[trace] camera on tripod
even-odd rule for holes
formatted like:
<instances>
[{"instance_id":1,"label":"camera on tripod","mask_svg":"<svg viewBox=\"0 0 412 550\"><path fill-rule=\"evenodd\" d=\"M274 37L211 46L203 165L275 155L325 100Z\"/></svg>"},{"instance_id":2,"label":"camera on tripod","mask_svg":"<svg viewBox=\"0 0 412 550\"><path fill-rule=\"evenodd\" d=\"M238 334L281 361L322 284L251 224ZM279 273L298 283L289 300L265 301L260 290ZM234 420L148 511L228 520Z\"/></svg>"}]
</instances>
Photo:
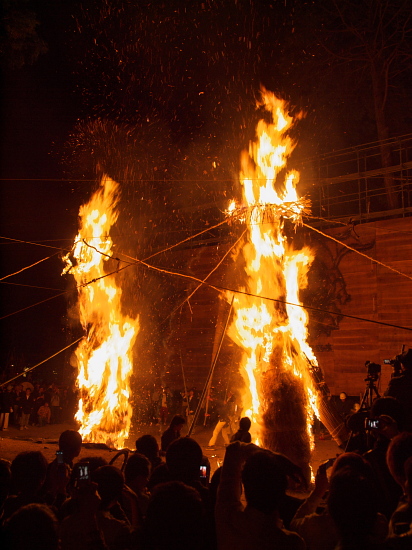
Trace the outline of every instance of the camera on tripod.
<instances>
[{"instance_id":1,"label":"camera on tripod","mask_svg":"<svg viewBox=\"0 0 412 550\"><path fill-rule=\"evenodd\" d=\"M364 381L374 381L378 380L379 377L381 372L381 365L377 364L378 363L373 363L369 361L365 361L365 365L367 369L367 377Z\"/></svg>"}]
</instances>

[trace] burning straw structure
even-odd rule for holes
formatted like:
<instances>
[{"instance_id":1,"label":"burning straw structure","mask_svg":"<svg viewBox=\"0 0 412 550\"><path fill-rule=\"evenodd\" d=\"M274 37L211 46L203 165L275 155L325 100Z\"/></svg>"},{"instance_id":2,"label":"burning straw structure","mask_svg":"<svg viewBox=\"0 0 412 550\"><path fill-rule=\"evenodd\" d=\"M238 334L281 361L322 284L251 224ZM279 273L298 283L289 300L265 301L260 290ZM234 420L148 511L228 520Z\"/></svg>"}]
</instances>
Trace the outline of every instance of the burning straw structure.
<instances>
[{"instance_id":1,"label":"burning straw structure","mask_svg":"<svg viewBox=\"0 0 412 550\"><path fill-rule=\"evenodd\" d=\"M81 423L80 431L84 441L108 444L117 448L122 448L128 436L131 423L132 411L129 400L130 396L129 380L132 374L132 350L139 327L138 318L133 319L122 313L122 291L118 283L118 274L106 272L105 265L112 255L113 242L109 234L118 217L119 185L109 177L104 177L98 190L94 193L89 202L81 207L79 215L80 221L80 229L71 252L64 258L66 265L64 272L73 275L78 287L78 304L80 321L86 335L75 351L78 364L78 376L77 380L80 391L79 408L75 418Z\"/></svg>"},{"instance_id":2,"label":"burning straw structure","mask_svg":"<svg viewBox=\"0 0 412 550\"><path fill-rule=\"evenodd\" d=\"M232 203L227 211L231 221L247 223L247 240L242 249L247 283L246 294L237 294L234 301L234 320L227 334L243 349L240 368L245 384L243 395L243 414L252 418L252 431L255 441L275 451L283 452L303 468L309 478L309 465L312 443L311 427L314 414L319 414L318 405L319 390L312 376L308 361L317 366L316 357L307 342L307 312L299 304L299 291L307 286L307 273L314 257L308 246L296 251L284 232L285 218L296 224L300 222L302 214L308 211L309 202L298 197L296 190L299 174L295 171L286 171L286 163L295 146L288 133L295 120L287 114L285 103L263 89L261 106L272 116L272 123L260 120L257 127L257 137L242 154L240 180L242 188L242 203L239 207ZM256 295L273 299L256 298Z\"/></svg>"}]
</instances>

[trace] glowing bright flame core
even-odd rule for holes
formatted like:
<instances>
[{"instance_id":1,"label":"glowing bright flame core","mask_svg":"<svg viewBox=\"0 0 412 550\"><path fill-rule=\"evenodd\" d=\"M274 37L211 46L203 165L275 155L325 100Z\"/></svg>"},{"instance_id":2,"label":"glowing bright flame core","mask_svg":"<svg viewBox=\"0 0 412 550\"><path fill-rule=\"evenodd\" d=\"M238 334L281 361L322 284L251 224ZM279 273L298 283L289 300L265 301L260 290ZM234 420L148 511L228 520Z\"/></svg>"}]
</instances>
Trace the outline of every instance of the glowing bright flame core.
<instances>
[{"instance_id":1,"label":"glowing bright flame core","mask_svg":"<svg viewBox=\"0 0 412 550\"><path fill-rule=\"evenodd\" d=\"M283 303L300 304L299 291L307 286L307 273L314 256L308 247L296 251L288 242L284 232L284 213L274 221L257 223L252 217L248 226L248 239L243 251L249 293L279 300L278 302L256 298L247 295L237 294L234 300L234 321L229 330L229 335L243 350L241 369L246 388L243 397L243 414L251 418L254 438L258 442L263 410L267 404L261 402L265 372L274 367L270 357L275 353L283 368L292 372L293 376L302 380L306 391L307 430L309 439L313 444L311 432L313 412L317 412L317 390L310 374L305 356L316 365L316 359L307 341L307 312L301 307ZM285 104L271 93L262 90L262 106L272 114L273 122L269 124L261 119L257 126L257 138L241 156L240 182L242 187L244 209L269 205L272 209L290 202L298 215L303 207L299 202L296 187L299 180L299 172L287 171L282 182L278 182L280 171L286 168L287 160L296 145L286 133L295 121L286 113ZM233 203L228 210L229 215L234 209Z\"/></svg>"},{"instance_id":2,"label":"glowing bright flame core","mask_svg":"<svg viewBox=\"0 0 412 550\"><path fill-rule=\"evenodd\" d=\"M129 403L130 391L129 383L132 372L132 349L138 330L138 319L132 319L122 314L121 298L122 292L116 283L116 274L107 275L105 265L112 253L113 242L109 236L110 229L117 222L118 184L106 176L102 181L100 187L87 204L80 208L80 228L71 254L65 258L66 264L65 272L69 272L74 275L78 288L78 303L81 323L87 335L80 343L76 351L78 366L78 376L77 380L80 391L79 408L75 418L82 424L79 430L85 441L112 445L117 448L122 447L129 433L132 411Z\"/></svg>"}]
</instances>

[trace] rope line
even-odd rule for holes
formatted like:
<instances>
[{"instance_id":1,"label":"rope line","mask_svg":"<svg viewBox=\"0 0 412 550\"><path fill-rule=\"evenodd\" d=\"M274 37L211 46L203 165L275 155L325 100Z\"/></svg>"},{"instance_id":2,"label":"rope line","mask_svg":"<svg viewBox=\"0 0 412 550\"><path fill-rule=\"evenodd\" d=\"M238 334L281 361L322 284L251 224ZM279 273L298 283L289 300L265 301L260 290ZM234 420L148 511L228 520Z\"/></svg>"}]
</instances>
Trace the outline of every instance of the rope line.
<instances>
[{"instance_id":1,"label":"rope line","mask_svg":"<svg viewBox=\"0 0 412 550\"><path fill-rule=\"evenodd\" d=\"M245 230L242 234L237 240L224 255L218 263L199 285L195 288L189 296L184 299L182 303L177 306L171 311L167 317L163 319L162 324L168 319L179 309L183 306L185 302L189 302L190 299L197 291L223 262L224 260L237 244L238 244L245 234L247 230Z\"/></svg>"},{"instance_id":2,"label":"rope line","mask_svg":"<svg viewBox=\"0 0 412 550\"><path fill-rule=\"evenodd\" d=\"M21 373L7 381L0 384L0 388L8 384L12 381L29 372L48 361L72 346L77 343L85 337L83 336L82 336L64 348L60 350L54 354L30 368Z\"/></svg>"},{"instance_id":3,"label":"rope line","mask_svg":"<svg viewBox=\"0 0 412 550\"><path fill-rule=\"evenodd\" d=\"M25 287L32 288L40 289L51 290L59 292L63 291L63 289L59 289L55 288L47 287L32 285L24 284L20 283L16 283L5 281L1 281L2 284Z\"/></svg>"},{"instance_id":4,"label":"rope line","mask_svg":"<svg viewBox=\"0 0 412 550\"><path fill-rule=\"evenodd\" d=\"M7 241L12 241L12 243L16 243L29 244L33 245L38 246L60 250L63 248L59 247L53 246L30 241L20 240L18 239L1 236L0 235L0 239L9 240ZM1 244L5 244L7 243L3 243Z\"/></svg>"},{"instance_id":5,"label":"rope line","mask_svg":"<svg viewBox=\"0 0 412 550\"><path fill-rule=\"evenodd\" d=\"M8 278L18 274L47 260L57 255L59 253L57 252L50 256L42 259L34 263L19 270L15 272L0 278L0 282Z\"/></svg>"}]
</instances>

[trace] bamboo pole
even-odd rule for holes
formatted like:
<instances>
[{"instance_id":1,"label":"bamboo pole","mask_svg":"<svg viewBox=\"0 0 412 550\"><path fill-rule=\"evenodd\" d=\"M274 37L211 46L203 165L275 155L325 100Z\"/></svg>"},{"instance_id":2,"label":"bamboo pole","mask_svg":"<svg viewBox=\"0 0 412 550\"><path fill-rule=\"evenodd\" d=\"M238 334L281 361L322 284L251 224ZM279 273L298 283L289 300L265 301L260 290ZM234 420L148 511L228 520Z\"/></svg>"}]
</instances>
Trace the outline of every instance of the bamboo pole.
<instances>
[{"instance_id":1,"label":"bamboo pole","mask_svg":"<svg viewBox=\"0 0 412 550\"><path fill-rule=\"evenodd\" d=\"M234 299L234 293L232 299L224 328L222 332L221 337L218 348L216 352L209 371L207 379L203 389L201 397L198 404L190 427L187 436L190 437L200 412L201 407L204 400L207 389L212 379L213 374L217 361L226 331L231 315Z\"/></svg>"}]
</instances>

